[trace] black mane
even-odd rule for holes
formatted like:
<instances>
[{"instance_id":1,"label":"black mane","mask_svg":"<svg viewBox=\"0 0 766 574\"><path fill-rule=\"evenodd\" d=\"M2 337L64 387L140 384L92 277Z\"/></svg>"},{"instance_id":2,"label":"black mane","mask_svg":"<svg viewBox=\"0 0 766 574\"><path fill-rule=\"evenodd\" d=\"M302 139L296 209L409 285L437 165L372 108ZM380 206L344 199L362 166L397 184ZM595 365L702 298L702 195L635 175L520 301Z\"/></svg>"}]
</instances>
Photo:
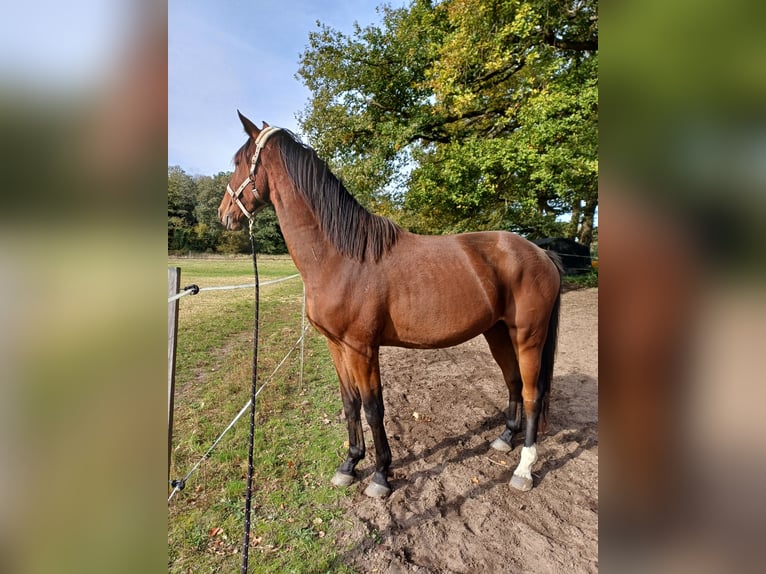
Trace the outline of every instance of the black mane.
<instances>
[{"instance_id":1,"label":"black mane","mask_svg":"<svg viewBox=\"0 0 766 574\"><path fill-rule=\"evenodd\" d=\"M362 261L369 259L376 262L394 246L402 229L388 219L368 212L345 188L340 180L332 174L324 161L320 159L313 149L299 141L297 137L286 129L281 133L275 134L274 138L279 147L287 173L295 186L317 218L320 228L341 254Z\"/></svg>"}]
</instances>

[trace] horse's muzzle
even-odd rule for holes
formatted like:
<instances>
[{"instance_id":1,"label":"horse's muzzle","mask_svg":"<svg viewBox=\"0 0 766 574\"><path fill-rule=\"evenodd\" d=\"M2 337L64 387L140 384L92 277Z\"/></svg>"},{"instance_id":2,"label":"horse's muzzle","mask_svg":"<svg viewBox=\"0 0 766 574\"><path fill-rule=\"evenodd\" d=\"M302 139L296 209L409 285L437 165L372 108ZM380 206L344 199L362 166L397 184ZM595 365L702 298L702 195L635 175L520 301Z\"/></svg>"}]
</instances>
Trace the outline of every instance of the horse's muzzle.
<instances>
[{"instance_id":1,"label":"horse's muzzle","mask_svg":"<svg viewBox=\"0 0 766 574\"><path fill-rule=\"evenodd\" d=\"M241 227L238 215L233 215L229 212L219 210L219 219L223 225L227 230L235 230Z\"/></svg>"}]
</instances>

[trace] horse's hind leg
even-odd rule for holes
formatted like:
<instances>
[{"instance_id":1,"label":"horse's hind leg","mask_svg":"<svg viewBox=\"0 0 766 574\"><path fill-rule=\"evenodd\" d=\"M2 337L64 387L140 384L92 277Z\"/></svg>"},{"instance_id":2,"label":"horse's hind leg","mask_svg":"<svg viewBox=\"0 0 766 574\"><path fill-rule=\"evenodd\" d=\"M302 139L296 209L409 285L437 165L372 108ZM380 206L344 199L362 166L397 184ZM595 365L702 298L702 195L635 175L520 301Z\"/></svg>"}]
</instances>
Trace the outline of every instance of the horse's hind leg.
<instances>
[{"instance_id":1,"label":"horse's hind leg","mask_svg":"<svg viewBox=\"0 0 766 574\"><path fill-rule=\"evenodd\" d=\"M527 491L531 489L533 484L531 472L532 465L537 461L537 451L536 442L542 402L542 398L538 391L538 378L540 371L540 361L542 345L519 346L519 367L523 383L522 394L526 423L524 447L522 449L519 463L509 484L518 490Z\"/></svg>"},{"instance_id":2,"label":"horse's hind leg","mask_svg":"<svg viewBox=\"0 0 766 574\"><path fill-rule=\"evenodd\" d=\"M505 429L500 436L491 443L491 447L502 452L512 451L512 441L513 435L521 430L522 416L520 405L521 401L522 381L515 352L511 340L507 325L503 322L498 322L484 334L493 357L500 367L509 392L509 406Z\"/></svg>"}]
</instances>

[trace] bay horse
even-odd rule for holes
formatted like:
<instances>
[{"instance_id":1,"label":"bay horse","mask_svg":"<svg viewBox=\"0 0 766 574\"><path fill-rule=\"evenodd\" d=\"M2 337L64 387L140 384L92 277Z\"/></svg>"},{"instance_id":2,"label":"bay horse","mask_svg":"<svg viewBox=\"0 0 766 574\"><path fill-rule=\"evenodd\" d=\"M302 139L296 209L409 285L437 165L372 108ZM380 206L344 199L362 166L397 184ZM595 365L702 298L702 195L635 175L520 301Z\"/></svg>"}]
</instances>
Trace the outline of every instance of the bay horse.
<instances>
[{"instance_id":1,"label":"bay horse","mask_svg":"<svg viewBox=\"0 0 766 574\"><path fill-rule=\"evenodd\" d=\"M513 233L498 231L427 237L407 232L388 219L370 213L357 202L314 151L289 131L264 124L261 129L238 112L248 140L234 155L235 169L217 213L227 230L238 229L270 202L276 211L288 250L305 284L307 318L327 340L337 373L349 435L348 455L331 481L337 486L347 486L355 481L355 467L366 454L360 414L362 407L372 432L375 451L375 471L364 494L383 498L392 492L387 478L392 457L383 422L384 409L379 362L379 347L391 346L421 349L454 346L483 333L510 393L505 430L490 446L505 453L511 450L513 434L522 430L522 403L526 421L524 445L510 484L523 492L532 488L531 469L537 458L537 433L545 428L556 344L561 290L561 267L555 256Z\"/></svg>"}]
</instances>

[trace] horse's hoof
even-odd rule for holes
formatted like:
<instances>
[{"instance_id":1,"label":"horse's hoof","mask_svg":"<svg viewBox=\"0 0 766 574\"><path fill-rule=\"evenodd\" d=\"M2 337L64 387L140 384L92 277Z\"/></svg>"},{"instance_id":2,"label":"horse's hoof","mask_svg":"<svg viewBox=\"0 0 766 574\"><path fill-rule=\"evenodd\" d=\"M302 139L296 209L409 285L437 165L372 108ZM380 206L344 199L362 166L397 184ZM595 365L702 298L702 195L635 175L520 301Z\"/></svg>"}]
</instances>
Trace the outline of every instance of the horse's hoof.
<instances>
[{"instance_id":1,"label":"horse's hoof","mask_svg":"<svg viewBox=\"0 0 766 574\"><path fill-rule=\"evenodd\" d=\"M371 481L368 486L365 490L365 495L372 498L384 498L388 496L391 492L391 488L377 483L378 482Z\"/></svg>"},{"instance_id":2,"label":"horse's hoof","mask_svg":"<svg viewBox=\"0 0 766 574\"><path fill-rule=\"evenodd\" d=\"M522 477L515 474L511 478L510 485L515 489L526 492L532 489L533 483L532 478Z\"/></svg>"},{"instance_id":3,"label":"horse's hoof","mask_svg":"<svg viewBox=\"0 0 766 574\"><path fill-rule=\"evenodd\" d=\"M512 450L512 446L504 440L498 437L490 444L491 448L500 452L509 452Z\"/></svg>"},{"instance_id":4,"label":"horse's hoof","mask_svg":"<svg viewBox=\"0 0 766 574\"><path fill-rule=\"evenodd\" d=\"M354 475L344 473L337 471L333 477L331 481L334 486L343 487L351 485L355 479Z\"/></svg>"}]
</instances>

